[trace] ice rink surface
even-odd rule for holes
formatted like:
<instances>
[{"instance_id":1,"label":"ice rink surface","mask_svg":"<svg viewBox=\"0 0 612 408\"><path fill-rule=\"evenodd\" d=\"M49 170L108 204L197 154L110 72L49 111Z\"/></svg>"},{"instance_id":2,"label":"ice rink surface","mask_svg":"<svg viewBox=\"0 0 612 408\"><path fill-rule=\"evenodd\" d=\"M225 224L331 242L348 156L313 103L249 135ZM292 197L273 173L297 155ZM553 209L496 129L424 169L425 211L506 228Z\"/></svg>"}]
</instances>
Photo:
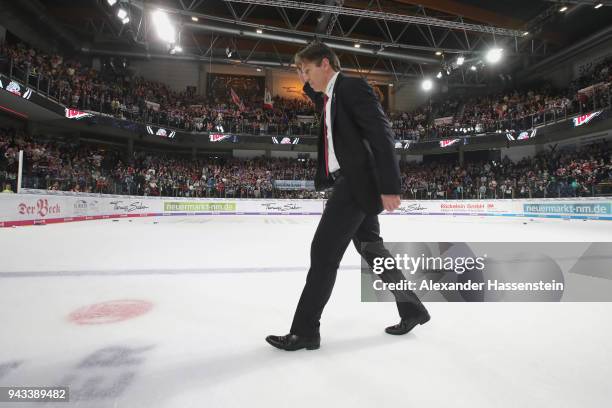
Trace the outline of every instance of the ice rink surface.
<instances>
[{"instance_id":1,"label":"ice rink surface","mask_svg":"<svg viewBox=\"0 0 612 408\"><path fill-rule=\"evenodd\" d=\"M286 352L272 348L263 339L269 334L286 334L307 274L310 242L320 216L199 216L107 220L0 229L0 386L70 386L71 403L0 403L0 407L255 407L518 407L607 407L612 399L612 303L427 303L432 320L405 336L388 336L382 329L399 321L394 303L360 303L360 258L352 246L347 251L321 324L322 344L318 351ZM453 242L486 241L612 241L612 222L485 217L383 216L380 224L385 241Z\"/></svg>"}]
</instances>

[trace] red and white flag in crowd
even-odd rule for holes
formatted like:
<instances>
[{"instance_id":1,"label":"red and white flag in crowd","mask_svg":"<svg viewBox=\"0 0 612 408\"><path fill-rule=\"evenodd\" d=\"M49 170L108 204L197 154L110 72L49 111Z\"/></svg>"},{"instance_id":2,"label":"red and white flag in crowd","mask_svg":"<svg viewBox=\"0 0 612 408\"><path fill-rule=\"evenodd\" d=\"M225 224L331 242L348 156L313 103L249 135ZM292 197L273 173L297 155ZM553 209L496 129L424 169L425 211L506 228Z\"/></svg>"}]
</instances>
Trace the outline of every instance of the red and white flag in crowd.
<instances>
[{"instance_id":1,"label":"red and white flag in crowd","mask_svg":"<svg viewBox=\"0 0 612 408\"><path fill-rule=\"evenodd\" d=\"M245 110L244 104L242 102L240 98L234 90L233 88L230 88L231 97L233 102L238 106L240 110Z\"/></svg>"},{"instance_id":2,"label":"red and white flag in crowd","mask_svg":"<svg viewBox=\"0 0 612 408\"><path fill-rule=\"evenodd\" d=\"M273 103L271 95L267 88L265 90L264 103L263 105L264 109L273 109Z\"/></svg>"}]
</instances>

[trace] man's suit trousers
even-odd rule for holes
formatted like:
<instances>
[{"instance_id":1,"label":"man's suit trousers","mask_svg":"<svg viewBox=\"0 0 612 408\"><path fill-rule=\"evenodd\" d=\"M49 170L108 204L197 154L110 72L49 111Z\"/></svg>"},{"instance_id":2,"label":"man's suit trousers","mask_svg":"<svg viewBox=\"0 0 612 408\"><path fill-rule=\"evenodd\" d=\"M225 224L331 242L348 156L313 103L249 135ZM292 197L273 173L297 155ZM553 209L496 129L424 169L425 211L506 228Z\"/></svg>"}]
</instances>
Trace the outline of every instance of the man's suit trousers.
<instances>
[{"instance_id":1,"label":"man's suit trousers","mask_svg":"<svg viewBox=\"0 0 612 408\"><path fill-rule=\"evenodd\" d=\"M348 246L352 240L357 250L371 267L375 257L391 257L390 253L384 248L377 215L369 215L359 208L352 197L346 179L341 175L335 182L331 196L328 200L311 244L310 265L305 285L296 309L290 333L307 337L319 335L320 319L324 308L330 297L334 285L339 264ZM411 290L392 291L397 303L397 307L401 318L408 318L424 312L425 308L416 295ZM394 269L383 272L379 277L385 282L399 282L405 278L400 270Z\"/></svg>"}]
</instances>

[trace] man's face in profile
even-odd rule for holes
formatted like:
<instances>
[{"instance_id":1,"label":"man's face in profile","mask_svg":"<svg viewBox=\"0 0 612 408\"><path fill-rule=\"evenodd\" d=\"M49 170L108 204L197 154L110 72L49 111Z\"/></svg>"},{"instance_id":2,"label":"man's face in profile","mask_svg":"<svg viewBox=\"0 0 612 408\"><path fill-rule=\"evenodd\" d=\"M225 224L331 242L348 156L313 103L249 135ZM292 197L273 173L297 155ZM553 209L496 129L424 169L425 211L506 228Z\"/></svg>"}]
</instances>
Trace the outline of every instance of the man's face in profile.
<instances>
[{"instance_id":1,"label":"man's face in profile","mask_svg":"<svg viewBox=\"0 0 612 408\"><path fill-rule=\"evenodd\" d=\"M314 90L318 92L324 92L330 75L329 75L332 70L327 58L323 58L319 67L316 63L309 61L303 61L301 64L301 68L304 80L309 83Z\"/></svg>"}]
</instances>

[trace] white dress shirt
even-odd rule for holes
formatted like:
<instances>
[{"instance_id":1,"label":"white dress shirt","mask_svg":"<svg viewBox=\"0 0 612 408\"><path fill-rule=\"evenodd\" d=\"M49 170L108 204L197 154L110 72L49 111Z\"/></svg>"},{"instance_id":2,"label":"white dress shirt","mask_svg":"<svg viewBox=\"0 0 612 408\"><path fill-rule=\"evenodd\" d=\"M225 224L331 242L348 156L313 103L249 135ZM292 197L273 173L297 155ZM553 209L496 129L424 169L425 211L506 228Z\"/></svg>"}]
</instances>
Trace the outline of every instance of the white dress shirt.
<instances>
[{"instance_id":1,"label":"white dress shirt","mask_svg":"<svg viewBox=\"0 0 612 408\"><path fill-rule=\"evenodd\" d=\"M341 168L335 154L334 149L332 134L331 117L331 106L333 102L333 92L335 83L339 72L336 72L333 77L329 81L325 93L328 97L328 101L325 107L325 118L327 133L325 136L327 137L328 153L328 164L329 174Z\"/></svg>"}]
</instances>

